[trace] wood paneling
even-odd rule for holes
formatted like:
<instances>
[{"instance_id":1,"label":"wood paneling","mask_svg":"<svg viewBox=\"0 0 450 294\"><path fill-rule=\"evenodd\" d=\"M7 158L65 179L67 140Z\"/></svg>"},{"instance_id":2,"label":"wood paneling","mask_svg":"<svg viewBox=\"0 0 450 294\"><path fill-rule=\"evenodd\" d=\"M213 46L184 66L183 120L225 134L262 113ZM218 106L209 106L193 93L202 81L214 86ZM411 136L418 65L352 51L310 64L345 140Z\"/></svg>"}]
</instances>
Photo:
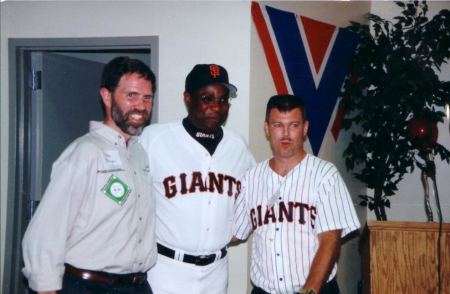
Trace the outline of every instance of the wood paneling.
<instances>
[{"instance_id":1,"label":"wood paneling","mask_svg":"<svg viewBox=\"0 0 450 294\"><path fill-rule=\"evenodd\" d=\"M437 252L439 224L431 223L397 222L368 221L361 236L360 245L362 272L362 286L364 294L431 293L438 293L438 250ZM443 224L441 239L441 293L450 294L450 224Z\"/></svg>"}]
</instances>

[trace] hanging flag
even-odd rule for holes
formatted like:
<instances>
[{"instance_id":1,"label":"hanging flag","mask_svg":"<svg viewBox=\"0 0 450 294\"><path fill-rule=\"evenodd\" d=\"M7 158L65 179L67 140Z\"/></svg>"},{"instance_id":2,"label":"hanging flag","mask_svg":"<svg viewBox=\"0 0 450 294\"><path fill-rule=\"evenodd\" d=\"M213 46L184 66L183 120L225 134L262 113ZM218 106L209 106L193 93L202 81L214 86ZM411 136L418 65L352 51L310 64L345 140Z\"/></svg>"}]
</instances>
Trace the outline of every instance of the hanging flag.
<instances>
[{"instance_id":1,"label":"hanging flag","mask_svg":"<svg viewBox=\"0 0 450 294\"><path fill-rule=\"evenodd\" d=\"M340 121L343 117L343 113L338 113L333 127L331 127L331 119L336 108L339 93L344 81L347 67L344 62L356 51L359 40L359 35L313 19L253 2L252 7L252 16L266 56L276 89L278 94L294 94L302 97L305 102L308 120L310 124L308 138L314 155L318 155L325 137L331 130L336 141L339 133Z\"/></svg>"}]
</instances>

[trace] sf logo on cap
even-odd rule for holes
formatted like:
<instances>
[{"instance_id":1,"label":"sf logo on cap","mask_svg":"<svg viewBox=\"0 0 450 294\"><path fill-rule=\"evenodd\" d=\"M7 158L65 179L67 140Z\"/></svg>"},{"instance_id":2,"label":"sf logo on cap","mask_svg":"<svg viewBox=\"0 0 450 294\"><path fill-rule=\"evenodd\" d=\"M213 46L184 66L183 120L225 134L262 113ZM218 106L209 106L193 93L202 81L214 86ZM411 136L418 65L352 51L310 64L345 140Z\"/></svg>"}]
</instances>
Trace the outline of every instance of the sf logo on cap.
<instances>
[{"instance_id":1,"label":"sf logo on cap","mask_svg":"<svg viewBox=\"0 0 450 294\"><path fill-rule=\"evenodd\" d=\"M210 65L211 75L215 77L213 78L215 78L220 75L220 70L219 66L215 65Z\"/></svg>"}]
</instances>

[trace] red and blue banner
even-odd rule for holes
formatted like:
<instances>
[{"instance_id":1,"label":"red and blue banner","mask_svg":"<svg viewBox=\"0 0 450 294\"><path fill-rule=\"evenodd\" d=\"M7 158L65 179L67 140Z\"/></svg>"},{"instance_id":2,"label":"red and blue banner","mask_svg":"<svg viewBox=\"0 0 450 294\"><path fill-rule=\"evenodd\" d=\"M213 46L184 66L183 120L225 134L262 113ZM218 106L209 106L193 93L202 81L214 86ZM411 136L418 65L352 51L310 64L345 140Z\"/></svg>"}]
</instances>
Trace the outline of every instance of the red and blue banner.
<instances>
[{"instance_id":1,"label":"red and blue banner","mask_svg":"<svg viewBox=\"0 0 450 294\"><path fill-rule=\"evenodd\" d=\"M278 94L294 94L302 97L306 105L308 122L310 122L308 137L314 155L319 155L326 134L331 132L336 140L338 136L343 113L334 114L337 107L338 95L341 90L346 74L347 67L344 62L356 51L359 40L358 35L338 27L289 12L273 8L253 1L252 6L252 16L266 56L276 89ZM332 124L331 119L334 115L336 121Z\"/></svg>"}]
</instances>

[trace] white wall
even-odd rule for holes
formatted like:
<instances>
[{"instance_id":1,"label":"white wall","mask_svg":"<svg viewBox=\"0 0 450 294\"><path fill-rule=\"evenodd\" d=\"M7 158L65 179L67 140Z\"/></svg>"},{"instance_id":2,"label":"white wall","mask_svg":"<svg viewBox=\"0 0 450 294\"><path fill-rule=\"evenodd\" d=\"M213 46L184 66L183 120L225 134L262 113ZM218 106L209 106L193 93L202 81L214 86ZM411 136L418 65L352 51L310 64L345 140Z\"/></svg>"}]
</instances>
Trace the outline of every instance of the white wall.
<instances>
[{"instance_id":1,"label":"white wall","mask_svg":"<svg viewBox=\"0 0 450 294\"><path fill-rule=\"evenodd\" d=\"M406 221L427 222L427 217L425 213L424 198L424 190L421 180L421 171L417 167L412 174L406 174L403 180L399 183L396 195L389 198L391 202L391 209L387 209L386 213L388 220L395 221ZM436 169L436 174L442 214L444 222L450 222L450 186L448 183L450 172L450 165L444 161L440 161L440 157L435 157ZM399 10L395 4L383 2L372 2L372 13L379 15L386 19L390 19L399 14ZM438 129L439 133L438 142L450 150L450 137L449 120L444 119L444 123L438 123ZM430 18L443 9L450 9L450 2L446 1L439 2L431 1L428 4L429 11L426 15ZM450 81L450 65L445 63L439 75L441 80ZM434 197L431 200L435 223L438 220ZM377 220L373 212L369 212L367 218ZM430 194L434 191L430 189ZM432 182L430 179L430 186Z\"/></svg>"},{"instance_id":2,"label":"white wall","mask_svg":"<svg viewBox=\"0 0 450 294\"><path fill-rule=\"evenodd\" d=\"M7 44L8 38L56 38L69 37L74 38L97 37L144 36L159 36L159 72L158 87L160 103L159 116L162 122L179 117L183 117L187 114L182 98L185 77L196 63L217 63L226 67L229 73L230 81L238 87L237 99L233 100L226 126L249 138L249 114L250 38L250 2L98 2L1 2L1 163L1 256L4 256L4 242L6 225L7 197L7 188L9 119L8 50ZM243 293L247 287L246 282L247 265L240 262L246 259L247 251L245 245L230 249L230 293Z\"/></svg>"},{"instance_id":3,"label":"white wall","mask_svg":"<svg viewBox=\"0 0 450 294\"><path fill-rule=\"evenodd\" d=\"M261 43L254 25L252 23L251 40L251 46L250 109L250 139L249 143L253 153L258 162L264 160L272 154L264 133L263 126L267 101L273 95L277 94ZM340 27L348 26L350 20L364 22L364 15L370 11L370 2L345 2L298 1L294 2L263 2L263 4L311 18ZM345 163L342 153L348 144L351 133L341 132L336 143L330 134L326 139L326 146L321 158L334 163L343 177L350 191L361 225L365 223L367 211L358 205L359 201L357 195L365 193L365 187L346 172ZM360 259L358 249L358 240L354 237L343 244L340 257L337 278L342 293L357 293L357 284L360 279Z\"/></svg>"}]
</instances>

